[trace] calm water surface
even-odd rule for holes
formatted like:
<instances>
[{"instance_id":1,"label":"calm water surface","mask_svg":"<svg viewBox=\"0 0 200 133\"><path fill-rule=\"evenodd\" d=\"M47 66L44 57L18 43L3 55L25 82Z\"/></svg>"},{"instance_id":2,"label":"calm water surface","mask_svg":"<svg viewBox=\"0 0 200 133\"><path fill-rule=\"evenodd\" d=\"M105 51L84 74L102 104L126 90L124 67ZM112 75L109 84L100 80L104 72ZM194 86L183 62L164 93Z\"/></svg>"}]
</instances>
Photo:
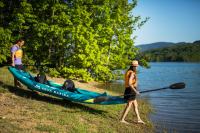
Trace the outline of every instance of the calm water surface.
<instances>
[{"instance_id":1,"label":"calm water surface","mask_svg":"<svg viewBox=\"0 0 200 133\"><path fill-rule=\"evenodd\" d=\"M183 82L187 85L185 89L177 90L173 90L169 89L165 90L146 93L141 94L140 98L148 99L153 106L155 111L150 116L150 118L153 122L156 127L156 132L161 132L165 131L169 132L186 133L200 133L200 63L151 63L151 68L147 69L140 67L138 68L139 72L138 76L139 80L139 85L140 91L144 90L161 88L166 87L174 83ZM106 86L105 85L106 89L111 89L111 87L113 91L123 92L124 89L123 84L123 80L121 80Z\"/></svg>"}]
</instances>

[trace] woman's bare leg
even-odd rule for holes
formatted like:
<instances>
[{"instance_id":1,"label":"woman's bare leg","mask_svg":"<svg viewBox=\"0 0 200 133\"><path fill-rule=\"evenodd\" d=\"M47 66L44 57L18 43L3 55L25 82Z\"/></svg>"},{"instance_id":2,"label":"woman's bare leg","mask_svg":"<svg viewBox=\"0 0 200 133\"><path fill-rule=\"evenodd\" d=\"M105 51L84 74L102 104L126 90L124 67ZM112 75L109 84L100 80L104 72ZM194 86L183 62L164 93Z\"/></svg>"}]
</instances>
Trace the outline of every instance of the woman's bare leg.
<instances>
[{"instance_id":1,"label":"woman's bare leg","mask_svg":"<svg viewBox=\"0 0 200 133\"><path fill-rule=\"evenodd\" d=\"M134 100L132 106L133 104L133 108L138 120L138 123L146 124L141 120L138 109L138 105L137 100Z\"/></svg>"},{"instance_id":2,"label":"woman's bare leg","mask_svg":"<svg viewBox=\"0 0 200 133\"><path fill-rule=\"evenodd\" d=\"M14 86L17 87L18 86L18 82L16 78L14 76Z\"/></svg>"},{"instance_id":3,"label":"woman's bare leg","mask_svg":"<svg viewBox=\"0 0 200 133\"><path fill-rule=\"evenodd\" d=\"M14 86L16 87L23 88L22 84L14 77Z\"/></svg>"},{"instance_id":4,"label":"woman's bare leg","mask_svg":"<svg viewBox=\"0 0 200 133\"><path fill-rule=\"evenodd\" d=\"M122 122L127 124L129 123L125 121L125 117L126 117L131 107L133 101L128 101L128 102L123 112L120 122Z\"/></svg>"}]
</instances>

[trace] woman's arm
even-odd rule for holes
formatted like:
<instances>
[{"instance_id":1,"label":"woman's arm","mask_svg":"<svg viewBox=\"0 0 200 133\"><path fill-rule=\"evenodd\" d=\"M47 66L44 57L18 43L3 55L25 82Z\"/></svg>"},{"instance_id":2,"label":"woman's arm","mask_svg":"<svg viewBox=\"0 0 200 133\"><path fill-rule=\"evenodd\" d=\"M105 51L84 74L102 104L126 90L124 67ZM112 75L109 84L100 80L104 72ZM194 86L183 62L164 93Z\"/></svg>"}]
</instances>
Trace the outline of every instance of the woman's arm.
<instances>
[{"instance_id":1,"label":"woman's arm","mask_svg":"<svg viewBox=\"0 0 200 133\"><path fill-rule=\"evenodd\" d=\"M12 64L10 65L15 66L14 60L15 52L12 52L11 56L12 60Z\"/></svg>"}]
</instances>

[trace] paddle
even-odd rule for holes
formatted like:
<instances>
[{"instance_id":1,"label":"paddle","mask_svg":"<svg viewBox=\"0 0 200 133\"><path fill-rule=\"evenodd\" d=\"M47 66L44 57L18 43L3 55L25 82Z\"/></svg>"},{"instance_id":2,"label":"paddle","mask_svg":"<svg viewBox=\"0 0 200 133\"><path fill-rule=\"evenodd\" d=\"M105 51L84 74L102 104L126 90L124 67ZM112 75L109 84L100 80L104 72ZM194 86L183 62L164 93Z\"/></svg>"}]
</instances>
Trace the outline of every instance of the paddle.
<instances>
[{"instance_id":1,"label":"paddle","mask_svg":"<svg viewBox=\"0 0 200 133\"><path fill-rule=\"evenodd\" d=\"M167 89L181 89L185 88L185 83L181 82L179 83L175 83L167 87L155 89L142 91L139 93L145 93L149 92L162 90ZM95 97L94 102L96 102L96 103L108 101L112 99L113 99L113 97L117 98L115 97L119 97L120 96L115 96L112 97L108 96L101 96L96 98ZM122 96L126 96L124 95L119 95ZM131 95L133 94L129 94L127 95Z\"/></svg>"},{"instance_id":2,"label":"paddle","mask_svg":"<svg viewBox=\"0 0 200 133\"><path fill-rule=\"evenodd\" d=\"M139 93L143 93L155 91L167 89L181 89L185 88L185 83L181 82L180 83L176 83L171 85L167 87L156 89L148 90L142 91Z\"/></svg>"}]
</instances>

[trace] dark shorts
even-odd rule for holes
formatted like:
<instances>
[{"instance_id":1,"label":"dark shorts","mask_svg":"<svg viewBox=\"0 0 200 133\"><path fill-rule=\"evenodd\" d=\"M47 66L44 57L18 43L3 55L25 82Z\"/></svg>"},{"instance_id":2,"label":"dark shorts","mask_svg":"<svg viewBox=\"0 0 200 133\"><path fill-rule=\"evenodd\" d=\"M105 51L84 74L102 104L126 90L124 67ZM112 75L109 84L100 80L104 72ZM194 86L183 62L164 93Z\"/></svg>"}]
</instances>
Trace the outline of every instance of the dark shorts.
<instances>
[{"instance_id":1,"label":"dark shorts","mask_svg":"<svg viewBox=\"0 0 200 133\"><path fill-rule=\"evenodd\" d=\"M24 70L24 66L22 64L20 65L15 65L15 69L16 68L20 70Z\"/></svg>"},{"instance_id":2,"label":"dark shorts","mask_svg":"<svg viewBox=\"0 0 200 133\"><path fill-rule=\"evenodd\" d=\"M129 87L128 86L125 90L124 95L124 99L128 101L131 100L135 100L136 99L136 95L135 91L134 91Z\"/></svg>"}]
</instances>

